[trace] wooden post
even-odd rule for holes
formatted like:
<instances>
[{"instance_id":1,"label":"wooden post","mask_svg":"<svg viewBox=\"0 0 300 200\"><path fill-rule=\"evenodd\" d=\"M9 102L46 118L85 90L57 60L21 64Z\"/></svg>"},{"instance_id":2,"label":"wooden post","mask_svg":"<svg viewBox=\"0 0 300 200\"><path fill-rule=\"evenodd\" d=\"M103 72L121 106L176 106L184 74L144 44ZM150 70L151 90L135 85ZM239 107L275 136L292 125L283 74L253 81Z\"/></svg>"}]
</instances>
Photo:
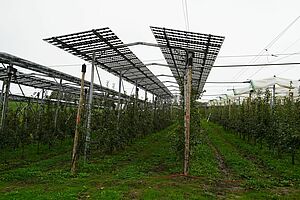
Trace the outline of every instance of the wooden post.
<instances>
[{"instance_id":1,"label":"wooden post","mask_svg":"<svg viewBox=\"0 0 300 200\"><path fill-rule=\"evenodd\" d=\"M190 107L191 97L192 77L192 70L193 58L193 54L192 52L188 52L187 55L187 62L186 77L184 82L184 86L185 106L185 116L184 120L185 138L184 160L184 175L188 175L189 167L190 146Z\"/></svg>"},{"instance_id":2,"label":"wooden post","mask_svg":"<svg viewBox=\"0 0 300 200\"><path fill-rule=\"evenodd\" d=\"M80 123L81 117L81 113L83 109L84 95L84 81L86 70L86 66L84 63L82 66L81 89L80 92L80 97L77 114L76 122L76 126L74 138L74 142L72 156L71 170L71 174L74 175L76 171L76 166L78 158L78 149L79 137Z\"/></svg>"},{"instance_id":3,"label":"wooden post","mask_svg":"<svg viewBox=\"0 0 300 200\"><path fill-rule=\"evenodd\" d=\"M88 106L87 115L87 127L85 140L84 155L84 163L85 163L87 159L87 155L88 153L90 140L91 128L90 129L91 124L92 110L93 92L94 79L95 59L95 53L94 51L93 56L91 72L91 78L89 90Z\"/></svg>"}]
</instances>

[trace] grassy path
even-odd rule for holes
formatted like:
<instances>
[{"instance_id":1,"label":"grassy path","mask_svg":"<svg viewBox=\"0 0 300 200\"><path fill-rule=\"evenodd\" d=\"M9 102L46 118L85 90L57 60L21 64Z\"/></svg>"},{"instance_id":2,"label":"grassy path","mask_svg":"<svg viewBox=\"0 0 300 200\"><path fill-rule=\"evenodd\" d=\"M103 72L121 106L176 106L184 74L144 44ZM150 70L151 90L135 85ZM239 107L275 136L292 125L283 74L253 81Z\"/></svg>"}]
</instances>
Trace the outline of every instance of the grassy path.
<instances>
[{"instance_id":1,"label":"grassy path","mask_svg":"<svg viewBox=\"0 0 300 200\"><path fill-rule=\"evenodd\" d=\"M230 175L223 178L229 178L239 184L243 191L242 193L231 194L229 193L224 195L226 196L236 198L240 195L244 198L259 199L300 199L300 194L299 183L300 179L298 179L300 166L292 166L288 160L284 159L277 159L264 149L246 143L235 135L225 130L221 126L211 123L203 122L203 127L207 136L212 149L216 152L215 154L216 158L221 157L221 161L226 166L226 170L230 172Z\"/></svg>"},{"instance_id":2,"label":"grassy path","mask_svg":"<svg viewBox=\"0 0 300 200\"><path fill-rule=\"evenodd\" d=\"M34 157L32 162L22 162L18 165L15 157L12 167L4 164L0 166L0 199L133 199L238 199L285 199L284 197L291 199L296 199L300 196L298 186L292 185L297 183L296 179L287 179L288 177L297 178L298 168L292 169L292 172L285 172L283 168L271 168L276 161L269 162L268 158L262 165L261 159L265 156L256 151L249 151L249 147L232 134L226 133L219 125L203 122L203 133L199 133L200 142L191 150L191 168L189 177L183 177L181 173L182 163L178 160L172 145L172 138L176 127L172 126L160 132L149 135L144 138L136 140L132 145L123 150L110 155L104 155L99 152L93 152L92 159L89 164L81 166L77 177L70 177L70 146L65 145L62 149L55 149L61 154L53 154L48 152L42 160L38 160L38 157Z\"/></svg>"}]
</instances>

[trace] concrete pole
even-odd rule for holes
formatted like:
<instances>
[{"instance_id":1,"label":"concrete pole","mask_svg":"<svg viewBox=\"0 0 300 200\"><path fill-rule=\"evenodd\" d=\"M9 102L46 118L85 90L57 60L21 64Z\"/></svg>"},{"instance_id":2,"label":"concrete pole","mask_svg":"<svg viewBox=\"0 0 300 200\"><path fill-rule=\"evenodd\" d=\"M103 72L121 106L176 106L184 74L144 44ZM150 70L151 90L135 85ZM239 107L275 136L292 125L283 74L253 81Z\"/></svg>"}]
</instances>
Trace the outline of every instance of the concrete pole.
<instances>
[{"instance_id":1,"label":"concrete pole","mask_svg":"<svg viewBox=\"0 0 300 200\"><path fill-rule=\"evenodd\" d=\"M136 79L135 84L135 107L136 111L138 107L137 105L138 101L138 93L139 91L137 81Z\"/></svg>"},{"instance_id":2,"label":"concrete pole","mask_svg":"<svg viewBox=\"0 0 300 200\"><path fill-rule=\"evenodd\" d=\"M135 81L135 99L138 100L138 93L139 91L137 81Z\"/></svg>"},{"instance_id":3,"label":"concrete pole","mask_svg":"<svg viewBox=\"0 0 300 200\"><path fill-rule=\"evenodd\" d=\"M184 122L185 136L185 140L184 159L184 175L188 175L189 167L190 146L190 103L191 99L192 75L193 53L192 52L188 52L187 55L187 62L186 77L186 81L184 81L185 87L184 86L185 106L185 115Z\"/></svg>"},{"instance_id":4,"label":"concrete pole","mask_svg":"<svg viewBox=\"0 0 300 200\"><path fill-rule=\"evenodd\" d=\"M0 127L1 132L2 134L5 129L5 126L6 116L8 104L8 99L10 87L11 78L13 73L13 69L12 65L9 65L7 68L7 73L8 77L6 81L5 91L3 99L2 109Z\"/></svg>"},{"instance_id":5,"label":"concrete pole","mask_svg":"<svg viewBox=\"0 0 300 200\"><path fill-rule=\"evenodd\" d=\"M171 99L170 104L170 110L171 120L173 120L173 103Z\"/></svg>"},{"instance_id":6,"label":"concrete pole","mask_svg":"<svg viewBox=\"0 0 300 200\"><path fill-rule=\"evenodd\" d=\"M231 101L232 100L228 99L228 103L229 109L228 107L229 111L229 119L231 119Z\"/></svg>"},{"instance_id":7,"label":"concrete pole","mask_svg":"<svg viewBox=\"0 0 300 200\"><path fill-rule=\"evenodd\" d=\"M74 138L74 142L72 156L71 170L71 174L74 175L76 171L76 166L78 158L78 152L79 134L81 117L81 113L83 109L84 95L84 82L86 70L86 66L84 63L82 66L81 89L80 92L80 97L77 114L76 122L76 126Z\"/></svg>"},{"instance_id":8,"label":"concrete pole","mask_svg":"<svg viewBox=\"0 0 300 200\"><path fill-rule=\"evenodd\" d=\"M38 98L37 102L38 120L37 126L38 142L38 153L39 151L39 145L40 139L41 129L40 131L41 120L43 108L43 103L44 93L44 89L42 89L41 100L39 105L39 99L40 95L39 91L37 96Z\"/></svg>"},{"instance_id":9,"label":"concrete pole","mask_svg":"<svg viewBox=\"0 0 300 200\"><path fill-rule=\"evenodd\" d=\"M147 104L147 87L145 90L145 98L144 107L146 110Z\"/></svg>"},{"instance_id":10,"label":"concrete pole","mask_svg":"<svg viewBox=\"0 0 300 200\"><path fill-rule=\"evenodd\" d=\"M272 110L274 108L275 104L275 83L272 88L272 96L270 104ZM274 79L276 79L276 77L274 74ZM276 80L275 81L276 83Z\"/></svg>"},{"instance_id":11,"label":"concrete pole","mask_svg":"<svg viewBox=\"0 0 300 200\"><path fill-rule=\"evenodd\" d=\"M61 97L62 83L62 79L60 79L59 88L59 90L57 94L57 105L55 115L54 123L55 127L55 131L57 131L57 121L59 109Z\"/></svg>"},{"instance_id":12,"label":"concrete pole","mask_svg":"<svg viewBox=\"0 0 300 200\"><path fill-rule=\"evenodd\" d=\"M155 96L156 95L152 94L152 103L154 106L154 102Z\"/></svg>"},{"instance_id":13,"label":"concrete pole","mask_svg":"<svg viewBox=\"0 0 300 200\"><path fill-rule=\"evenodd\" d=\"M122 108L121 103L121 96L122 80L122 71L120 71L119 74L119 81L118 96L117 111L118 112L117 115L117 130L119 133L120 127L120 117Z\"/></svg>"},{"instance_id":14,"label":"concrete pole","mask_svg":"<svg viewBox=\"0 0 300 200\"><path fill-rule=\"evenodd\" d=\"M121 95L122 81L122 71L120 71L119 78L119 82L118 97L118 102L117 106L118 114L118 125L119 123L121 108Z\"/></svg>"},{"instance_id":15,"label":"concrete pole","mask_svg":"<svg viewBox=\"0 0 300 200\"><path fill-rule=\"evenodd\" d=\"M2 83L2 88L0 98L0 104L2 108L3 98L4 92L6 83L5 82L5 78Z\"/></svg>"},{"instance_id":16,"label":"concrete pole","mask_svg":"<svg viewBox=\"0 0 300 200\"><path fill-rule=\"evenodd\" d=\"M153 97L152 103L153 105L153 125L155 125L155 124L154 121L155 123L156 113L157 99L157 97L153 94L152 93Z\"/></svg>"},{"instance_id":17,"label":"concrete pole","mask_svg":"<svg viewBox=\"0 0 300 200\"><path fill-rule=\"evenodd\" d=\"M272 94L271 105L271 109L273 109L275 105L275 83L272 88Z\"/></svg>"},{"instance_id":18,"label":"concrete pole","mask_svg":"<svg viewBox=\"0 0 300 200\"><path fill-rule=\"evenodd\" d=\"M294 95L292 91L291 90L293 86L292 85L292 81L290 81L289 97L290 99L293 103L293 95Z\"/></svg>"},{"instance_id":19,"label":"concrete pole","mask_svg":"<svg viewBox=\"0 0 300 200\"><path fill-rule=\"evenodd\" d=\"M95 62L95 52L93 52L93 56L91 72L91 77L89 91L88 108L87 113L88 111L87 120L87 128L85 140L84 157L84 163L85 163L87 159L87 155L88 153L90 140L91 128L90 129L91 123L92 108L93 96L93 90L94 80Z\"/></svg>"}]
</instances>

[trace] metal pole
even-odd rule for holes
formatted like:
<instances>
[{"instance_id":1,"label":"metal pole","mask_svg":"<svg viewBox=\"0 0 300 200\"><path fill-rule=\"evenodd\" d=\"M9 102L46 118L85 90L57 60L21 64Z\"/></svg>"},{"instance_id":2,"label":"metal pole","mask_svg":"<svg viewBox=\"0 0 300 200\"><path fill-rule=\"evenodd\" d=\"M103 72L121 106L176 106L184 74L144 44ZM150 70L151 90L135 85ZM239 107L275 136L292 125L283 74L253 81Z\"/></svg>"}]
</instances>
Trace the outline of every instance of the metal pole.
<instances>
[{"instance_id":1,"label":"metal pole","mask_svg":"<svg viewBox=\"0 0 300 200\"><path fill-rule=\"evenodd\" d=\"M7 67L7 71L8 77L6 81L5 91L3 99L2 111L1 118L1 122L0 124L1 132L2 134L5 128L5 125L6 115L8 104L8 99L10 87L11 77L12 77L13 69L12 65L10 65Z\"/></svg>"},{"instance_id":2,"label":"metal pole","mask_svg":"<svg viewBox=\"0 0 300 200\"><path fill-rule=\"evenodd\" d=\"M54 122L55 128L56 131L57 129L57 121L59 109L61 97L62 80L63 79L60 79L59 88L59 90L57 96L57 105L56 109Z\"/></svg>"},{"instance_id":3,"label":"metal pole","mask_svg":"<svg viewBox=\"0 0 300 200\"><path fill-rule=\"evenodd\" d=\"M85 163L87 159L87 155L89 148L90 139L91 129L90 130L91 122L92 109L93 93L94 76L95 64L95 53L94 51L93 56L91 72L91 76L89 96L88 103L88 108L87 125L87 130L85 140L84 158L84 163Z\"/></svg>"},{"instance_id":4,"label":"metal pole","mask_svg":"<svg viewBox=\"0 0 300 200\"><path fill-rule=\"evenodd\" d=\"M72 175L74 175L76 171L76 165L78 157L78 149L79 135L80 123L81 113L83 108L84 96L84 81L86 70L86 66L84 63L82 66L81 89L80 92L80 97L77 114L76 122L76 126L74 138L74 142L72 156L72 162L71 171Z\"/></svg>"},{"instance_id":5,"label":"metal pole","mask_svg":"<svg viewBox=\"0 0 300 200\"><path fill-rule=\"evenodd\" d=\"M187 55L188 56L187 61L186 77L186 81L184 81L185 87L184 86L185 92L185 117L184 121L185 135L185 140L184 159L184 175L188 175L189 168L189 164L190 144L190 108L191 94L192 74L193 54L192 52L188 52Z\"/></svg>"}]
</instances>

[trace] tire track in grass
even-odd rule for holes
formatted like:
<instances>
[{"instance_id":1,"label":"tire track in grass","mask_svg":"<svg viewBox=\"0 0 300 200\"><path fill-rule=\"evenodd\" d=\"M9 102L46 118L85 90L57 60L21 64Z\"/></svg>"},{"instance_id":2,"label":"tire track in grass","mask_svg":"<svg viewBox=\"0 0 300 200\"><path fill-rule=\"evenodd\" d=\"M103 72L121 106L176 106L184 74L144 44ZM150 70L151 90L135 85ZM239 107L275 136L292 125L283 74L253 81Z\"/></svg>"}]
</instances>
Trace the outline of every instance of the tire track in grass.
<instances>
[{"instance_id":1,"label":"tire track in grass","mask_svg":"<svg viewBox=\"0 0 300 200\"><path fill-rule=\"evenodd\" d=\"M300 190L296 183L291 182L289 176L282 174L280 170L278 171L276 167L272 167L272 165L268 165L268 162L272 162L272 160L266 160L266 163L262 160L265 156L261 154L266 152L262 152L256 149L255 151L251 152L251 146L238 138L235 138L236 136L230 133L226 133L222 126L211 123L207 124L213 128L217 134L223 138L224 142L228 145L232 146L239 155L253 164L261 173L258 177L251 178L250 180L246 178L246 185L245 183L246 188L258 190L263 194L267 196L264 197L270 199L275 197L278 198L283 196L287 197L283 199L299 199ZM254 194L252 190L248 190L250 191L249 195L251 195L251 191ZM297 169L296 171L293 173L297 173ZM275 163L279 164L277 161Z\"/></svg>"},{"instance_id":2,"label":"tire track in grass","mask_svg":"<svg viewBox=\"0 0 300 200\"><path fill-rule=\"evenodd\" d=\"M215 157L218 162L218 166L220 171L221 171L224 178L226 179L230 179L231 175L231 174L230 170L226 164L224 159L219 150L213 145L208 137L209 136L206 136L206 140L208 145L214 153Z\"/></svg>"},{"instance_id":3,"label":"tire track in grass","mask_svg":"<svg viewBox=\"0 0 300 200\"><path fill-rule=\"evenodd\" d=\"M279 160L275 158L269 157L269 152L264 149L260 149L256 146L252 147L251 144L247 143L239 138L231 132L226 133L220 125L214 125L220 132L226 141L228 143L235 147L239 154L256 165L262 172L267 183L265 187L270 189L271 193L279 195L285 195L290 192L291 194L296 193L300 194L298 189L300 185L299 174L299 167L298 169L293 165L287 163L287 160ZM256 148L253 150L252 152L252 148Z\"/></svg>"},{"instance_id":4,"label":"tire track in grass","mask_svg":"<svg viewBox=\"0 0 300 200\"><path fill-rule=\"evenodd\" d=\"M234 178L235 176L232 171L228 166L226 162L224 157L218 148L214 145L206 133L205 135L206 141L209 147L214 154L216 161L217 159L219 171L221 172L221 179L216 180L212 189L211 187L211 192L217 194L217 198L223 199L224 197L225 199L228 194L240 193L242 193L246 190L241 186L241 181Z\"/></svg>"},{"instance_id":5,"label":"tire track in grass","mask_svg":"<svg viewBox=\"0 0 300 200\"><path fill-rule=\"evenodd\" d=\"M262 160L256 156L254 155L246 149L242 149L242 147L234 142L230 141L229 140L226 134L222 133L223 132L224 132L220 126L216 125L216 127L215 127L218 133L219 134L223 136L225 142L233 147L240 155L254 164L266 174L266 176L270 178L270 177L278 179L282 179L283 178L279 173L272 169ZM240 141L243 142L245 141Z\"/></svg>"},{"instance_id":6,"label":"tire track in grass","mask_svg":"<svg viewBox=\"0 0 300 200\"><path fill-rule=\"evenodd\" d=\"M237 150L235 146L227 142L222 135L220 128L213 126L209 123L204 122L203 125L207 132L208 136L212 143L219 151L221 155L223 155L225 162L230 169L232 169L231 174L234 179L241 179L241 184L247 189L257 189L269 187L272 185L273 181L268 178L273 177L263 169L251 161L246 158Z\"/></svg>"}]
</instances>

